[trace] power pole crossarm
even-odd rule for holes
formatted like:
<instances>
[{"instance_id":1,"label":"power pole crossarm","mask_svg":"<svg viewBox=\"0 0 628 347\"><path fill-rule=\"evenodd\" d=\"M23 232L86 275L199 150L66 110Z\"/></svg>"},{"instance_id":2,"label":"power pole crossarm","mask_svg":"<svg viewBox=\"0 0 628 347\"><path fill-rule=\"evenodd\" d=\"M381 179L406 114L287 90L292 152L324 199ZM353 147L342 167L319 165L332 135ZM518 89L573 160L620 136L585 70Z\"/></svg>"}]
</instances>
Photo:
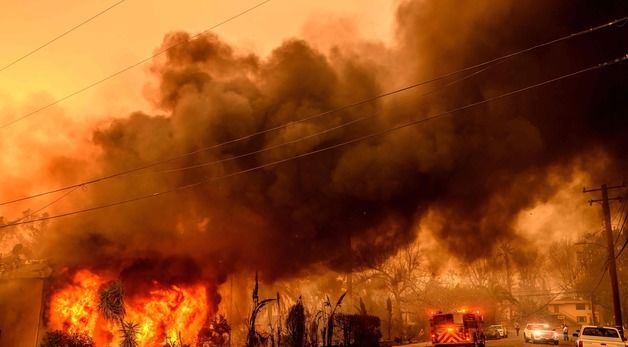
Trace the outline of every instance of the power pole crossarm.
<instances>
[{"instance_id":1,"label":"power pole crossarm","mask_svg":"<svg viewBox=\"0 0 628 347\"><path fill-rule=\"evenodd\" d=\"M621 184L613 186L607 186L606 189L609 190L625 188L626 186L625 182ZM583 189L583 193L594 192L598 191L602 191L602 188L587 189L585 186Z\"/></svg>"}]
</instances>

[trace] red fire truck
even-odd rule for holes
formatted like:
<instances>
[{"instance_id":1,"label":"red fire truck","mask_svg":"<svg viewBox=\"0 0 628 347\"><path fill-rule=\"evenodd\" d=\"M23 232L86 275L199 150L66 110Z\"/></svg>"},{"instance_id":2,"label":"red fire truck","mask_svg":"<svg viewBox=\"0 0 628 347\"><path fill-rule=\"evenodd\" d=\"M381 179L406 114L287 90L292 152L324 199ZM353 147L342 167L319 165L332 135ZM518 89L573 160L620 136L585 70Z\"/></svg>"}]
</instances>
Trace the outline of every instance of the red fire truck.
<instances>
[{"instance_id":1,"label":"red fire truck","mask_svg":"<svg viewBox=\"0 0 628 347\"><path fill-rule=\"evenodd\" d=\"M465 309L451 313L442 313L444 312L433 313L430 319L430 325L432 344L435 346L464 346L485 347L485 338L482 329L482 316L477 312L466 312Z\"/></svg>"}]
</instances>

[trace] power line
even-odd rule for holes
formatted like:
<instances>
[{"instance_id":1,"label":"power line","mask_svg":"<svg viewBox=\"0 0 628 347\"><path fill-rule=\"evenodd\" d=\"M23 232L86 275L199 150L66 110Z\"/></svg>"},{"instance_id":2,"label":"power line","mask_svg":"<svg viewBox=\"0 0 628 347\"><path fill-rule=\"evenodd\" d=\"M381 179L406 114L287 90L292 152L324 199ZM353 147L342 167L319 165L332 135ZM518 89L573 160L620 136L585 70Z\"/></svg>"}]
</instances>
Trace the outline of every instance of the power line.
<instances>
[{"instance_id":1,"label":"power line","mask_svg":"<svg viewBox=\"0 0 628 347\"><path fill-rule=\"evenodd\" d=\"M624 215L622 217L620 214L620 218L617 224L619 231L620 236L625 230L625 226L628 219L628 209L624 212L623 213L624 209L628 204L628 188L627 191L622 198L623 200L622 207L622 211L619 213ZM619 227L620 223L622 225ZM628 236L626 239L628 240Z\"/></svg>"},{"instance_id":2,"label":"power line","mask_svg":"<svg viewBox=\"0 0 628 347\"><path fill-rule=\"evenodd\" d=\"M628 211L627 211L621 227L619 230L619 232L620 236L623 231L624 233L624 229L626 225L626 221L628 218ZM617 260L621 255L628 244L628 239L627 237L622 247L618 253L616 257Z\"/></svg>"},{"instance_id":3,"label":"power line","mask_svg":"<svg viewBox=\"0 0 628 347\"><path fill-rule=\"evenodd\" d=\"M262 153L296 143L328 133L363 121L373 119L379 115L375 113L370 115L350 120L344 123L289 141L257 150L230 157L181 167L149 172L152 173L169 173L189 170L239 159L253 155ZM441 90L470 78L487 70L488 66L486 68L479 70L450 82L440 87L431 90L418 96L421 97L436 93Z\"/></svg>"},{"instance_id":4,"label":"power line","mask_svg":"<svg viewBox=\"0 0 628 347\"><path fill-rule=\"evenodd\" d=\"M282 143L239 155L212 161L171 169L147 172L149 174L170 173L193 169L230 161L269 151L296 143L334 131L370 119L375 118L378 114L372 114L370 115L350 120L346 122L320 131L315 133ZM461 82L485 71L489 69L489 67L485 68L464 76L420 95L421 97L438 92L450 86ZM65 198L77 189L84 186L77 186L67 192L59 198L30 214L31 215L38 213ZM25 216L11 223L18 222L28 217Z\"/></svg>"},{"instance_id":5,"label":"power line","mask_svg":"<svg viewBox=\"0 0 628 347\"><path fill-rule=\"evenodd\" d=\"M150 171L146 173L141 173L137 175L177 172L199 168L231 161L266 152L293 144L318 136L367 120L375 118L378 114L374 114L350 120L346 122L296 139L260 149L230 157L177 168L160 170L158 171ZM489 69L491 67L486 67L484 68L454 80L420 95L420 97L435 93L450 86L475 76ZM76 188L85 186L88 184L80 184L78 185L74 185L70 188L73 192ZM57 190L56 192L67 190L68 188L63 188L65 189ZM114 176L118 178L123 176ZM101 181L99 181L89 183L96 183Z\"/></svg>"},{"instance_id":6,"label":"power line","mask_svg":"<svg viewBox=\"0 0 628 347\"><path fill-rule=\"evenodd\" d=\"M595 293L601 284L607 273L608 265L608 260L607 260L603 269L602 274L599 279L596 285L592 291L591 290L591 294Z\"/></svg>"},{"instance_id":7,"label":"power line","mask_svg":"<svg viewBox=\"0 0 628 347\"><path fill-rule=\"evenodd\" d=\"M616 236L614 244L618 244L617 243L619 240L624 231L624 227L625 219L623 223L622 222L623 216L623 212L625 204L625 201L624 204L622 206L621 211L619 211L617 218L618 219L616 224L614 224L618 227L616 228L617 232L617 236ZM619 228L619 224L622 224L621 228L620 226ZM626 238L626 241L628 241L628 238ZM628 215L628 210L627 213Z\"/></svg>"},{"instance_id":8,"label":"power line","mask_svg":"<svg viewBox=\"0 0 628 347\"><path fill-rule=\"evenodd\" d=\"M534 315L543 310L549 305L557 298L561 295L566 293L566 289L564 289L556 293L545 303L541 305L538 309L526 315L526 319L527 318L531 316Z\"/></svg>"},{"instance_id":9,"label":"power line","mask_svg":"<svg viewBox=\"0 0 628 347\"><path fill-rule=\"evenodd\" d=\"M597 26L567 35L505 55L477 64L457 70L426 80L351 103L343 106L319 113L309 115L303 118L236 138L213 145L199 148L195 150L165 159L155 161L129 169L77 183L11 200L0 202L0 206L31 199L66 190L79 186L83 186L114 178L179 160L196 154L253 138L260 135L283 129L292 125L320 118L338 112L375 101L379 99L416 88L420 86L442 80L461 73L484 67L503 61L512 57L576 37L621 24L628 21L628 15ZM4 125L0 125L0 129L71 97L145 62L175 46L173 45L137 63L67 96ZM271 0L266 0L242 13L231 18L235 18ZM209 29L191 38L195 38L212 29Z\"/></svg>"},{"instance_id":10,"label":"power line","mask_svg":"<svg viewBox=\"0 0 628 347\"><path fill-rule=\"evenodd\" d=\"M104 9L99 12L76 25L70 28L46 42L16 59L8 63L1 68L0 69L0 73L12 66L44 48L86 24L109 11L122 3L127 0L121 0Z\"/></svg>"},{"instance_id":11,"label":"power line","mask_svg":"<svg viewBox=\"0 0 628 347\"><path fill-rule=\"evenodd\" d=\"M608 268L609 264L609 260L608 258L605 262L601 275L596 285L592 289L590 294L593 295L597 290L603 281L607 273ZM617 260L622 253L628 243L628 239L624 244L622 248L619 252L615 257ZM619 238L619 236L622 232L623 226L622 227L619 231L617 238L614 243L614 245L616 245ZM593 306L591 310L594 310Z\"/></svg>"},{"instance_id":12,"label":"power line","mask_svg":"<svg viewBox=\"0 0 628 347\"><path fill-rule=\"evenodd\" d=\"M387 135L395 131L429 121L436 120L455 113L517 94L575 76L584 73L611 66L628 60L628 53L622 57L598 64L567 74L546 80L538 83L463 106L459 107L430 116L400 124L383 130L358 137L339 143L300 154L287 158L277 160L264 164L219 176L207 178L203 180L162 191L92 207L26 221L0 226L0 229L18 225L60 218L125 204L142 200L196 187L209 182L228 178L295 160L367 140Z\"/></svg>"},{"instance_id":13,"label":"power line","mask_svg":"<svg viewBox=\"0 0 628 347\"><path fill-rule=\"evenodd\" d=\"M298 120L289 122L270 128L252 133L241 137L216 144L200 148L193 151L165 159L151 162L147 164L89 180L24 197L2 202L0 202L1 206L27 200L67 190L79 186L84 186L115 178L129 174L183 159L194 155L200 153L252 138L264 134L286 128L292 125L319 118L382 98L391 95L411 89L419 86L438 81L460 72L448 73L447 77L441 76L434 79L424 81L392 91L337 108L319 113L310 115ZM485 68L470 75L473 75L485 71Z\"/></svg>"},{"instance_id":14,"label":"power line","mask_svg":"<svg viewBox=\"0 0 628 347\"><path fill-rule=\"evenodd\" d=\"M619 258L628 244L628 240L626 241L625 241L622 247L618 253L616 257L617 258Z\"/></svg>"},{"instance_id":15,"label":"power line","mask_svg":"<svg viewBox=\"0 0 628 347\"><path fill-rule=\"evenodd\" d=\"M548 292L544 293L524 294L513 294L514 297L538 297L553 296L557 296L563 294L578 294L578 292L576 291L560 291L558 292Z\"/></svg>"},{"instance_id":16,"label":"power line","mask_svg":"<svg viewBox=\"0 0 628 347\"><path fill-rule=\"evenodd\" d=\"M626 199L627 194L625 191L622 197L621 195L621 204L615 216L613 225L618 226L622 223L621 222L623 218L623 213L628 201L628 199ZM628 188L626 190L628 193Z\"/></svg>"},{"instance_id":17,"label":"power line","mask_svg":"<svg viewBox=\"0 0 628 347\"><path fill-rule=\"evenodd\" d=\"M171 49L183 44L183 42L178 42L167 47L157 52L152 55L113 73L103 78L85 86L65 96L21 116L0 125L0 130L8 127L20 121L73 97L104 82L109 80L151 60L152 59L170 50ZM232 16L195 35L190 38L194 39L208 33L216 28L242 16L267 3L272 0L264 0L251 7Z\"/></svg>"},{"instance_id":18,"label":"power line","mask_svg":"<svg viewBox=\"0 0 628 347\"><path fill-rule=\"evenodd\" d=\"M66 192L60 196L56 199L41 207L35 210L30 212L26 215L12 222L8 223L9 224L16 223L22 221L31 217L46 209L64 199L69 195L73 193L76 190L80 188L80 186L72 189Z\"/></svg>"}]
</instances>

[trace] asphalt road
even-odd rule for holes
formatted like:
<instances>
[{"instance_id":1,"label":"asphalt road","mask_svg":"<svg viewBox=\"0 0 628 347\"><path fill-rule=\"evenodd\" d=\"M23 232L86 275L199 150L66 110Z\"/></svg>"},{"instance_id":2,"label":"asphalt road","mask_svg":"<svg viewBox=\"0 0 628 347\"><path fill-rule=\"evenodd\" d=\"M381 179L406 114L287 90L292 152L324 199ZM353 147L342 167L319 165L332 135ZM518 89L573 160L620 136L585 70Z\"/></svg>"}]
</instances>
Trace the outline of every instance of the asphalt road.
<instances>
[{"instance_id":1,"label":"asphalt road","mask_svg":"<svg viewBox=\"0 0 628 347\"><path fill-rule=\"evenodd\" d=\"M545 347L554 346L553 344L542 345L540 344L525 343L521 334L518 338L514 333L510 333L508 338L496 340L488 340L486 346L489 347L529 347L536 346L540 347L547 346ZM565 341L560 341L560 346L574 346L575 342L572 340L567 342ZM562 334L561 337L562 340Z\"/></svg>"},{"instance_id":2,"label":"asphalt road","mask_svg":"<svg viewBox=\"0 0 628 347\"><path fill-rule=\"evenodd\" d=\"M517 336L513 333L509 334L509 337L507 338L496 340L488 340L486 346L487 347L553 347L553 344L539 344L525 343L523 339L522 332L520 332L521 336ZM564 347L568 346L571 347L575 347L575 343L572 336L571 341L562 341L561 339L559 346ZM416 344L405 345L401 347L432 347L431 343L418 343ZM560 337L562 338L562 334Z\"/></svg>"}]
</instances>

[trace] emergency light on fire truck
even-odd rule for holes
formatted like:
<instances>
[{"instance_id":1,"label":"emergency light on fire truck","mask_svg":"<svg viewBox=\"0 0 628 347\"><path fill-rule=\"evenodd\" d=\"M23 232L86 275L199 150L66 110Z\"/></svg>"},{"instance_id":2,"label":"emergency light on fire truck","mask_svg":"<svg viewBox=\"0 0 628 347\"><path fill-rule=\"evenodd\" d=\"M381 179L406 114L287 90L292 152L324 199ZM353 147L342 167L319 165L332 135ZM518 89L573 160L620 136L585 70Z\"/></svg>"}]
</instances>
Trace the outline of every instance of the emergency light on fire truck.
<instances>
[{"instance_id":1,"label":"emergency light on fire truck","mask_svg":"<svg viewBox=\"0 0 628 347\"><path fill-rule=\"evenodd\" d=\"M430 330L433 345L436 347L442 347L456 345L456 346L479 347L484 347L485 343L485 337L482 328L483 318L478 311L474 312L467 312L465 308L448 313L444 313L440 311L436 313L432 312L430 320Z\"/></svg>"}]
</instances>

